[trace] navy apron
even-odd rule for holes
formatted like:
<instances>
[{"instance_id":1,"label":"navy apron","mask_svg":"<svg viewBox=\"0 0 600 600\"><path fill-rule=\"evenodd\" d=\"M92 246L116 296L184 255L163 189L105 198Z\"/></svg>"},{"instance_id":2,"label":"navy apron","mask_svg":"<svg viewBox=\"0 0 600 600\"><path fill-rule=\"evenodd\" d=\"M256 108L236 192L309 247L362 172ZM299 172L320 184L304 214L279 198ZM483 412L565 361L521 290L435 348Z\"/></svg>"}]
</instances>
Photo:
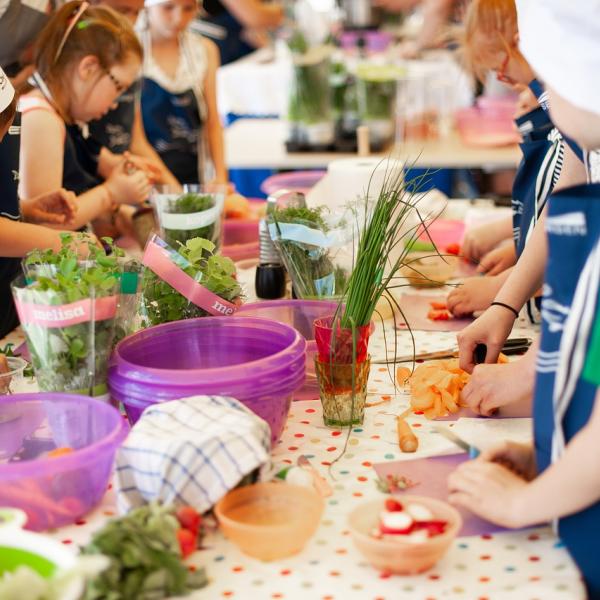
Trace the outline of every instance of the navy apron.
<instances>
[{"instance_id":1,"label":"navy apron","mask_svg":"<svg viewBox=\"0 0 600 600\"><path fill-rule=\"evenodd\" d=\"M536 79L533 79L528 86L538 101L543 110L549 112L548 94L540 81ZM582 148L572 139L562 134L564 140L579 159L584 163L584 156L585 154Z\"/></svg>"},{"instance_id":2,"label":"navy apron","mask_svg":"<svg viewBox=\"0 0 600 600\"><path fill-rule=\"evenodd\" d=\"M8 132L0 144L0 216L14 221L20 221L18 190L19 159L21 114L17 112L15 118ZM0 257L0 339L6 335L16 327L19 323L10 288L11 281L21 273L21 258Z\"/></svg>"},{"instance_id":3,"label":"navy apron","mask_svg":"<svg viewBox=\"0 0 600 600\"><path fill-rule=\"evenodd\" d=\"M108 112L104 117L89 123L89 139L101 147L105 147L115 154L122 154L130 149L135 115L135 108L141 92L141 80L137 80L117 99L117 107Z\"/></svg>"},{"instance_id":4,"label":"navy apron","mask_svg":"<svg viewBox=\"0 0 600 600\"><path fill-rule=\"evenodd\" d=\"M581 375L595 316L600 276L600 185L585 185L562 190L550 197L546 222L548 253L542 309L542 333L536 368L536 380L534 402L534 428L536 456L538 472L544 471L554 460L558 460L566 444L588 422L594 403L597 387L583 379ZM584 510L559 520L558 532L582 572L591 598L600 598L600 502Z\"/></svg>"},{"instance_id":5,"label":"navy apron","mask_svg":"<svg viewBox=\"0 0 600 600\"><path fill-rule=\"evenodd\" d=\"M200 183L199 162L198 152L202 126L199 105L194 91L190 89L176 94L169 92L152 79L143 77L141 107L144 126L147 138L176 179L182 183Z\"/></svg>"},{"instance_id":6,"label":"navy apron","mask_svg":"<svg viewBox=\"0 0 600 600\"><path fill-rule=\"evenodd\" d=\"M225 9L215 14L205 16L201 19L207 22L214 26L220 28L224 35L211 37L210 32L203 30L202 34L209 38L218 46L221 65L225 65L241 58L257 50L242 39L243 30L243 26Z\"/></svg>"}]
</instances>

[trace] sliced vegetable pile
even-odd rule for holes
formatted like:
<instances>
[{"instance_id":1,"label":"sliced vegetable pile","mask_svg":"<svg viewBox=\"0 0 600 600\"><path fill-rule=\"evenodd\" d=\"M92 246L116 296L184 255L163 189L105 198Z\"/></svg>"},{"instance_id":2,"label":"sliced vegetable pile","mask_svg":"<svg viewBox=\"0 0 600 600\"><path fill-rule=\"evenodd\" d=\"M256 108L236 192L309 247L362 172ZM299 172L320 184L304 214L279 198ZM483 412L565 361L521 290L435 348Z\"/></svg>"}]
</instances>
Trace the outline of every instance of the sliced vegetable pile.
<instances>
[{"instance_id":1,"label":"sliced vegetable pile","mask_svg":"<svg viewBox=\"0 0 600 600\"><path fill-rule=\"evenodd\" d=\"M385 507L380 516L379 528L372 531L372 536L378 539L389 539L396 540L400 539L413 543L422 543L433 537L443 534L448 526L448 522L436 518L429 508L419 503L414 502L403 504L393 498L388 498L385 502Z\"/></svg>"}]
</instances>

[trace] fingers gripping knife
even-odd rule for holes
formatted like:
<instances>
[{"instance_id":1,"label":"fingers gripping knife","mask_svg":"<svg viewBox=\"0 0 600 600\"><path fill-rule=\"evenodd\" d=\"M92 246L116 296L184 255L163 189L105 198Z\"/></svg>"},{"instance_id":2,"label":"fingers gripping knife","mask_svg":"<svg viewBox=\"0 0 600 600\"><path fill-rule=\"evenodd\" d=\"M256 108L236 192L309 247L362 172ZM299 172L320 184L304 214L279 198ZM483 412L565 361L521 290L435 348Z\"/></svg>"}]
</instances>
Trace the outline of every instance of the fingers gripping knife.
<instances>
[{"instance_id":1,"label":"fingers gripping knife","mask_svg":"<svg viewBox=\"0 0 600 600\"><path fill-rule=\"evenodd\" d=\"M269 217L275 208L285 206L306 206L305 198L302 193L283 189L276 192L268 197L266 215L259 223L259 264L256 269L255 288L257 297L264 299L274 299L283 297L285 293L286 281L285 269L280 255L271 238L269 231Z\"/></svg>"}]
</instances>

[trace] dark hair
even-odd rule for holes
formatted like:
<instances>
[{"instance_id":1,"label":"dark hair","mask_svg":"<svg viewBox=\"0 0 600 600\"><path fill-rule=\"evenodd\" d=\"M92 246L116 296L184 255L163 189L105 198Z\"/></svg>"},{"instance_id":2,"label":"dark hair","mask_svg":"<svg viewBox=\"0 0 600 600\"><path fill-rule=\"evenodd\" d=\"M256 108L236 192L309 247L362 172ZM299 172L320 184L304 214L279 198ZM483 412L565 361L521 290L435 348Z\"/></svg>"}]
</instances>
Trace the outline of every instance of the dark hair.
<instances>
[{"instance_id":1,"label":"dark hair","mask_svg":"<svg viewBox=\"0 0 600 600\"><path fill-rule=\"evenodd\" d=\"M101 66L107 69L126 60L130 53L142 59L143 52L139 41L129 22L115 11L106 6L87 6L75 23L72 22L82 7L83 2L77 0L68 2L53 15L41 33L36 44L34 60L37 70L48 86L61 115L68 123L70 119L65 110L69 88L66 80L73 70L77 61L88 55L96 56Z\"/></svg>"}]
</instances>

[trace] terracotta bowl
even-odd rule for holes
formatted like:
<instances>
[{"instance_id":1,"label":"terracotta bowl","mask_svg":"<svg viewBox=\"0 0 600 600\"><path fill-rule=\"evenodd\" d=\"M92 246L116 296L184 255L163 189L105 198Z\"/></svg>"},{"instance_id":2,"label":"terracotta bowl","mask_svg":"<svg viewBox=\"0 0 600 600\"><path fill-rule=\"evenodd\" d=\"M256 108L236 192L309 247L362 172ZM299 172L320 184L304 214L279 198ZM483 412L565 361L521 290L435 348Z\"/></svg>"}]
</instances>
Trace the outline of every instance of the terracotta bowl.
<instances>
[{"instance_id":1,"label":"terracotta bowl","mask_svg":"<svg viewBox=\"0 0 600 600\"><path fill-rule=\"evenodd\" d=\"M224 535L232 541L244 553L264 561L271 561L284 558L299 553L318 527L324 507L323 499L314 491L308 488L281 483L268 482L256 484L235 489L219 501L215 507L215 512Z\"/></svg>"},{"instance_id":2,"label":"terracotta bowl","mask_svg":"<svg viewBox=\"0 0 600 600\"><path fill-rule=\"evenodd\" d=\"M385 498L364 503L353 510L349 517L349 527L354 543L367 560L377 569L391 573L405 575L414 575L430 569L443 557L462 526L462 520L458 511L448 504L437 499L407 495L397 498L403 503L418 503L428 507L436 519L448 521L448 525L444 533L430 538L423 542L416 543L403 536L397 536L397 539L375 539L370 532L379 525L379 515L384 508Z\"/></svg>"}]
</instances>

